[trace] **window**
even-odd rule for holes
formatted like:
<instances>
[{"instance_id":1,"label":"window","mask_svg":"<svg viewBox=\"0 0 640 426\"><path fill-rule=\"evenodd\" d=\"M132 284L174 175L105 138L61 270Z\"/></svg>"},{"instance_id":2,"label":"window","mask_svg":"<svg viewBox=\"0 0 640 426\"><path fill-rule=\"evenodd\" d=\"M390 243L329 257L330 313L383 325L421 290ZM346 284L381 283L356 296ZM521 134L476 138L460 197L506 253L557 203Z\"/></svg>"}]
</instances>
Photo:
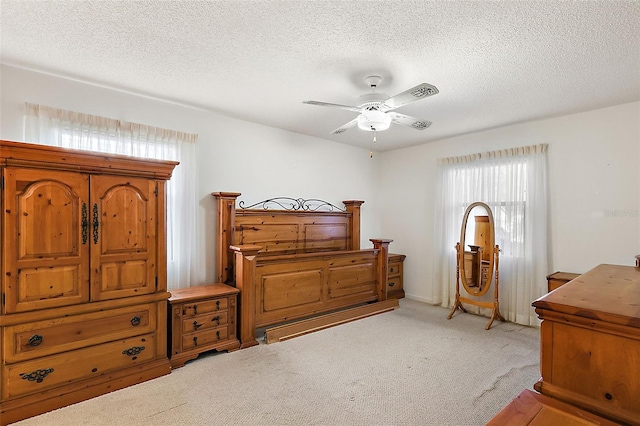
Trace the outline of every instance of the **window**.
<instances>
[{"instance_id":1,"label":"window","mask_svg":"<svg viewBox=\"0 0 640 426\"><path fill-rule=\"evenodd\" d=\"M440 287L440 298L443 305L449 307L453 305L455 293L455 272L456 260L454 247L459 238L460 227L466 207L473 202L480 201L490 206L494 217L495 231L495 243L500 246L500 309L507 320L527 325L537 325L538 321L530 303L544 294L547 274L547 199L546 158L547 144L527 147L443 159L439 160L439 179L435 230L437 251L434 272L434 285Z\"/></svg>"},{"instance_id":2,"label":"window","mask_svg":"<svg viewBox=\"0 0 640 426\"><path fill-rule=\"evenodd\" d=\"M195 149L196 135L134 123L38 105L25 103L25 141L47 145L147 158L179 161L180 165L176 167L166 189L167 207L167 280L169 289L190 286L197 270L195 250L196 238L195 226L196 222L195 169Z\"/></svg>"}]
</instances>

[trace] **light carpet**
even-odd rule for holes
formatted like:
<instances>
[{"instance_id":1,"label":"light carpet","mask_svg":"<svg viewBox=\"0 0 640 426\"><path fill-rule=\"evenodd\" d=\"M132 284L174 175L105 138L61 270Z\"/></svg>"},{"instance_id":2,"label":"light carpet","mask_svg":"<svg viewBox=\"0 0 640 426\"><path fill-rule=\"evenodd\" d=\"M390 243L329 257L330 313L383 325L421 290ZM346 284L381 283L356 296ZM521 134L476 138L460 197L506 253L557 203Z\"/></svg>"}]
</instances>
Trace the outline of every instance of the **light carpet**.
<instances>
[{"instance_id":1,"label":"light carpet","mask_svg":"<svg viewBox=\"0 0 640 426\"><path fill-rule=\"evenodd\" d=\"M495 321L490 331L483 330L488 318L458 312L451 320L445 320L449 310L402 298L399 309L274 344L264 344L235 352L206 354L165 376L20 422L22 426L59 425L384 425L483 425L523 389L532 387L539 377L539 329Z\"/></svg>"}]
</instances>

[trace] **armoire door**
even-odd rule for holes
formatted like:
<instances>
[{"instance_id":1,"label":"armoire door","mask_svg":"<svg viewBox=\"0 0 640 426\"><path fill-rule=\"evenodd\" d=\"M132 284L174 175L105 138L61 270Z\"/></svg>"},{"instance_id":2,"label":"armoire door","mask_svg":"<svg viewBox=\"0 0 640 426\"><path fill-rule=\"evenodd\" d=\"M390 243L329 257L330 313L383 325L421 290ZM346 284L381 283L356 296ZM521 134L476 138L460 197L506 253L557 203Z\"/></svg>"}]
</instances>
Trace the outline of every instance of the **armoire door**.
<instances>
[{"instance_id":1,"label":"armoire door","mask_svg":"<svg viewBox=\"0 0 640 426\"><path fill-rule=\"evenodd\" d=\"M157 264L157 210L156 181L152 179L97 175L90 178L91 210L91 299L95 301L155 293Z\"/></svg>"},{"instance_id":2,"label":"armoire door","mask_svg":"<svg viewBox=\"0 0 640 426\"><path fill-rule=\"evenodd\" d=\"M2 243L4 250L3 260L4 264L3 291L5 298L3 313L14 313L83 303L89 301L89 281L88 176L81 173L7 167L2 170L5 187L3 194L4 202Z\"/></svg>"}]
</instances>

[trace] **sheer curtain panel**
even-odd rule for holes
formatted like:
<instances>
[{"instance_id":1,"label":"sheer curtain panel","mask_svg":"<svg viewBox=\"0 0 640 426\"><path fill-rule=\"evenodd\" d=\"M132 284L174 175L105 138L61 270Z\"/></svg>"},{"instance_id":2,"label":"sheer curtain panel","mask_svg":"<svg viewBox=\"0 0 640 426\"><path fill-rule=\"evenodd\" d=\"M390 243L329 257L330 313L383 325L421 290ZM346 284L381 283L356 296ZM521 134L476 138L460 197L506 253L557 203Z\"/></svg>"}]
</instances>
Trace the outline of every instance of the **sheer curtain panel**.
<instances>
[{"instance_id":1,"label":"sheer curtain panel","mask_svg":"<svg viewBox=\"0 0 640 426\"><path fill-rule=\"evenodd\" d=\"M39 105L25 103L24 130L25 141L47 145L76 149L154 159L180 161L166 187L167 209L167 280L169 289L189 287L197 277L196 232L196 204L195 176L196 172L195 151L196 135L134 123Z\"/></svg>"},{"instance_id":2,"label":"sheer curtain panel","mask_svg":"<svg viewBox=\"0 0 640 426\"><path fill-rule=\"evenodd\" d=\"M546 293L546 276L548 272L547 177L547 144L503 150L465 156L440 159L438 165L438 189L436 209L435 235L436 253L434 273L435 298L445 307L452 307L455 299L456 261L455 243L459 241L463 215L467 206L476 201L484 202L491 207L495 224L495 243L500 246L499 279L500 311L507 320L525 325L540 325L531 304L534 300ZM481 313L483 308L465 306L469 311ZM492 290L486 296L488 302L492 297Z\"/></svg>"}]
</instances>

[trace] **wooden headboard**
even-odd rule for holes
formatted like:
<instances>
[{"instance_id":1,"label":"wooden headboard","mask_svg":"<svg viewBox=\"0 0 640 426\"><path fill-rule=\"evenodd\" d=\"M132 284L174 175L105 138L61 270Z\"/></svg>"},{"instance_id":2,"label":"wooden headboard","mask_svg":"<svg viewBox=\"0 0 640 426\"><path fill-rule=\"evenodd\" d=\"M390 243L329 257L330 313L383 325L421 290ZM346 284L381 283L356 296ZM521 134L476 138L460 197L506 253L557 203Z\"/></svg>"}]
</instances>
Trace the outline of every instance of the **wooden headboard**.
<instances>
[{"instance_id":1,"label":"wooden headboard","mask_svg":"<svg viewBox=\"0 0 640 426\"><path fill-rule=\"evenodd\" d=\"M360 209L364 201L356 200L343 201L346 208L342 209L322 200L307 200L281 197L267 200L245 207L242 201L236 206L237 198L242 194L230 192L216 192L212 194L216 199L217 213L216 281L230 283L234 281L234 256L230 246L255 245L262 247L259 256L360 250Z\"/></svg>"}]
</instances>

